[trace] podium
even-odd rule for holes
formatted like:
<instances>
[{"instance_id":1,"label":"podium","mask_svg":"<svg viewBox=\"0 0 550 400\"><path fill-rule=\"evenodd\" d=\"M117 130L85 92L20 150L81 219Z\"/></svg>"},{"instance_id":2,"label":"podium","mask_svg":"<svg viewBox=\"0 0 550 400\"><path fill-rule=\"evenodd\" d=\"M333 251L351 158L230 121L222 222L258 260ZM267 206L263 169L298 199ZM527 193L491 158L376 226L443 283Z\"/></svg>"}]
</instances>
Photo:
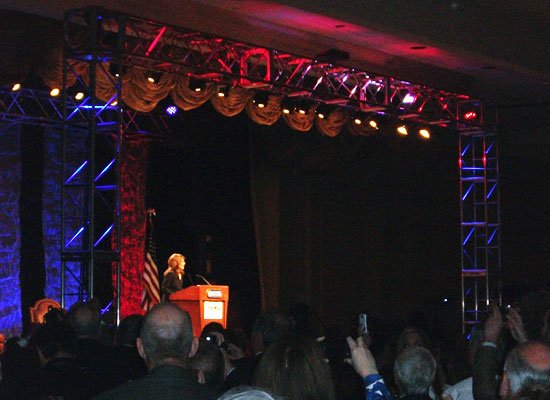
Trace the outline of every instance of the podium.
<instances>
[{"instance_id":1,"label":"podium","mask_svg":"<svg viewBox=\"0 0 550 400\"><path fill-rule=\"evenodd\" d=\"M225 329L227 318L227 310L229 299L229 290L228 286L212 285L195 285L181 290L170 295L169 300L183 310L188 312L191 318L194 336L199 336L204 326L211 322L219 322Z\"/></svg>"}]
</instances>

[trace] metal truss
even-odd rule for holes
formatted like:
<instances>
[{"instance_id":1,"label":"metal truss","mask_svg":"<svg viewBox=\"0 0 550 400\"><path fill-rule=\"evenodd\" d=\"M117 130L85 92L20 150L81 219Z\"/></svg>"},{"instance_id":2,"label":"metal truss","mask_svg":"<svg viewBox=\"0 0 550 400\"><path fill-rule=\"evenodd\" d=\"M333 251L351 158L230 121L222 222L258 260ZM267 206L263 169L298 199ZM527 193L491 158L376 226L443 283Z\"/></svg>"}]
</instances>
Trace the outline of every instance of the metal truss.
<instances>
[{"instance_id":1,"label":"metal truss","mask_svg":"<svg viewBox=\"0 0 550 400\"><path fill-rule=\"evenodd\" d=\"M123 44L121 63L126 67L138 67L157 72L179 74L231 86L237 85L322 103L326 103L365 112L376 112L420 122L443 125L460 121L475 124L480 121L456 113L458 103L474 100L465 95L452 93L400 80L379 74L338 65L325 55L314 60L272 49L264 48L203 33L139 18L95 9L74 10L70 14L70 20L77 32L86 22L89 13L95 12L102 16L97 30L98 45L107 55L113 52L115 38L122 22L126 39ZM73 50L80 60L85 60L89 52L76 40L73 44Z\"/></svg>"},{"instance_id":2,"label":"metal truss","mask_svg":"<svg viewBox=\"0 0 550 400\"><path fill-rule=\"evenodd\" d=\"M0 122L16 122L30 125L53 126L62 127L64 123L63 113L65 105L69 113L66 119L73 131L88 131L88 114L92 106L88 104L90 100L89 96L77 101L74 96L58 97L52 97L48 91L38 89L24 88L13 90L8 87L0 87ZM160 137L159 132L171 132L171 127L165 117L160 114L150 113L140 113L128 108L120 108L121 120L125 137ZM114 106L99 107L96 114L97 124L104 132L108 132L111 117L107 115L109 111L113 112Z\"/></svg>"},{"instance_id":3,"label":"metal truss","mask_svg":"<svg viewBox=\"0 0 550 400\"><path fill-rule=\"evenodd\" d=\"M62 98L57 97L53 97L44 91L29 89L25 89L13 90L7 87L0 87L0 121L11 122L20 122L28 124L43 125L62 126L62 120L64 103Z\"/></svg>"},{"instance_id":4,"label":"metal truss","mask_svg":"<svg viewBox=\"0 0 550 400\"><path fill-rule=\"evenodd\" d=\"M90 10L85 21L90 34L86 38L87 55L83 58L81 52L75 53L71 45L66 18L64 27L63 88L64 100L63 121L64 125L63 138L62 227L61 233L62 253L62 307L66 300L77 295L79 300L87 300L96 296L96 272L108 281L101 286L110 287L112 265L116 268L114 294L100 300L116 306L116 323L120 320L120 173L120 155L124 125L121 100L122 78L109 75L114 89L114 97L102 102L96 95L96 82L98 74L109 74L103 70L102 62L107 57L119 62L124 36L123 29L117 33L116 44L107 56L98 44L96 33L101 23L101 16ZM71 68L75 59L86 62L88 69L87 81L83 79ZM66 279L75 279L79 294L66 292ZM76 106L69 102L69 93L87 93ZM86 126L85 135L73 135L73 128L80 128ZM76 83L68 87L69 75L76 76Z\"/></svg>"},{"instance_id":5,"label":"metal truss","mask_svg":"<svg viewBox=\"0 0 550 400\"><path fill-rule=\"evenodd\" d=\"M486 314L490 301L501 303L501 285L500 226L499 199L498 149L495 132L490 131L463 127L459 132L459 155L461 210L461 237L462 251L461 258L462 308L463 332L481 324L481 317Z\"/></svg>"}]
</instances>

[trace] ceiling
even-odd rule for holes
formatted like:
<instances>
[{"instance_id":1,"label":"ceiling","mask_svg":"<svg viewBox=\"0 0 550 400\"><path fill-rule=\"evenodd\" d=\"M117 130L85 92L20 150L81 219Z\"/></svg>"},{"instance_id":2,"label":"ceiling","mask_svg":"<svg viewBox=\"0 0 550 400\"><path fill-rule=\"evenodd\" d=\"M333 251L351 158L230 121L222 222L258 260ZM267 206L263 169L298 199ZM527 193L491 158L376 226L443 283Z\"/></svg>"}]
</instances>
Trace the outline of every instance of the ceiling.
<instances>
[{"instance_id":1,"label":"ceiling","mask_svg":"<svg viewBox=\"0 0 550 400\"><path fill-rule=\"evenodd\" d=\"M547 0L425 0L421 1L401 0L281 0L277 1L243 0L189 0L176 2L167 0L144 1L140 0L2 0L4 11L0 10L0 33L4 39L0 45L0 53L11 52L25 58L43 39L24 41L25 31L39 25L36 20L28 20L22 27L11 15L11 10L62 20L64 10L94 5L153 20L311 58L334 48L349 53L349 59L339 62L346 66L436 88L469 95L494 103L501 110L523 113L522 123L532 123L532 116L537 114L536 135L529 140L547 142L550 135L546 127L550 112L550 6ZM0 68L7 72L11 62L5 56L0 62ZM12 57L12 67L18 65L18 57ZM510 118L510 125L517 120Z\"/></svg>"},{"instance_id":2,"label":"ceiling","mask_svg":"<svg viewBox=\"0 0 550 400\"><path fill-rule=\"evenodd\" d=\"M312 58L333 48L350 53L349 59L340 63L347 66L437 88L470 95L504 106L550 103L550 52L547 47L550 42L550 7L547 0L486 0L482 2L475 0L377 0L338 1L322 0L280 0L276 2L252 0L199 0L174 2L166 0L148 2L137 0L59 0L55 2L31 0L3 0L4 8L60 19L65 9L95 5L179 26Z\"/></svg>"}]
</instances>

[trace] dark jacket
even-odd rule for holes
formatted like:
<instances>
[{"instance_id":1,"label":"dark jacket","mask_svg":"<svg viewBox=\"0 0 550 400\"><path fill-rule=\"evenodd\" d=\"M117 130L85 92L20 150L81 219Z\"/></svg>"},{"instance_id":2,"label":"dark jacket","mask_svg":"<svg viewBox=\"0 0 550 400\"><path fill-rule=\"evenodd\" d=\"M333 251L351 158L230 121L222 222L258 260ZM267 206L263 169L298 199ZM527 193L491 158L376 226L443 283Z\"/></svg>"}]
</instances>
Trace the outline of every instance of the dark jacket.
<instances>
[{"instance_id":1,"label":"dark jacket","mask_svg":"<svg viewBox=\"0 0 550 400\"><path fill-rule=\"evenodd\" d=\"M181 280L176 273L170 270L164 277L162 283L162 296L163 300L168 300L170 295L182 289L183 287L183 276Z\"/></svg>"},{"instance_id":2,"label":"dark jacket","mask_svg":"<svg viewBox=\"0 0 550 400\"><path fill-rule=\"evenodd\" d=\"M170 365L163 365L153 369L149 374L141 378L118 387L101 394L93 399L100 400L121 399L142 400L182 400L189 399L204 400L215 399L221 394L204 385L199 384L194 376L186 369L178 366Z\"/></svg>"}]
</instances>

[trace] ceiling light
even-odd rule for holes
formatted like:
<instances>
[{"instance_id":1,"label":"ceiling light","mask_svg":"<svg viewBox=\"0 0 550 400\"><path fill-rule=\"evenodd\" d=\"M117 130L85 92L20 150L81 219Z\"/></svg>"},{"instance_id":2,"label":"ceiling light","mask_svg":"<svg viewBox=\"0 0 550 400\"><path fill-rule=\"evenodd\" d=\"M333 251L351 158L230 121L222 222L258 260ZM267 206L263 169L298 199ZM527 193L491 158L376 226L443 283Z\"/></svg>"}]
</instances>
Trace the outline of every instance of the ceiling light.
<instances>
[{"instance_id":1,"label":"ceiling light","mask_svg":"<svg viewBox=\"0 0 550 400\"><path fill-rule=\"evenodd\" d=\"M406 126L404 125L398 125L396 129L397 133L398 133L403 136L407 136L408 135L408 131Z\"/></svg>"},{"instance_id":2,"label":"ceiling light","mask_svg":"<svg viewBox=\"0 0 550 400\"><path fill-rule=\"evenodd\" d=\"M229 93L229 87L225 86L219 86L217 92L217 96L220 97L227 97L227 96Z\"/></svg>"},{"instance_id":3,"label":"ceiling light","mask_svg":"<svg viewBox=\"0 0 550 400\"><path fill-rule=\"evenodd\" d=\"M253 99L253 103L259 108L265 108L268 102L268 94L269 93L260 91L256 93Z\"/></svg>"},{"instance_id":4,"label":"ceiling light","mask_svg":"<svg viewBox=\"0 0 550 400\"><path fill-rule=\"evenodd\" d=\"M199 79L195 78L190 78L189 81L188 87L192 90L196 92L200 92L204 90L206 86L205 82Z\"/></svg>"},{"instance_id":5,"label":"ceiling light","mask_svg":"<svg viewBox=\"0 0 550 400\"><path fill-rule=\"evenodd\" d=\"M146 77L149 83L158 83L160 80L162 76L162 73L157 71L149 71L146 73Z\"/></svg>"},{"instance_id":6,"label":"ceiling light","mask_svg":"<svg viewBox=\"0 0 550 400\"><path fill-rule=\"evenodd\" d=\"M431 135L429 130L425 128L421 128L418 132L420 136L426 139L430 139Z\"/></svg>"}]
</instances>

